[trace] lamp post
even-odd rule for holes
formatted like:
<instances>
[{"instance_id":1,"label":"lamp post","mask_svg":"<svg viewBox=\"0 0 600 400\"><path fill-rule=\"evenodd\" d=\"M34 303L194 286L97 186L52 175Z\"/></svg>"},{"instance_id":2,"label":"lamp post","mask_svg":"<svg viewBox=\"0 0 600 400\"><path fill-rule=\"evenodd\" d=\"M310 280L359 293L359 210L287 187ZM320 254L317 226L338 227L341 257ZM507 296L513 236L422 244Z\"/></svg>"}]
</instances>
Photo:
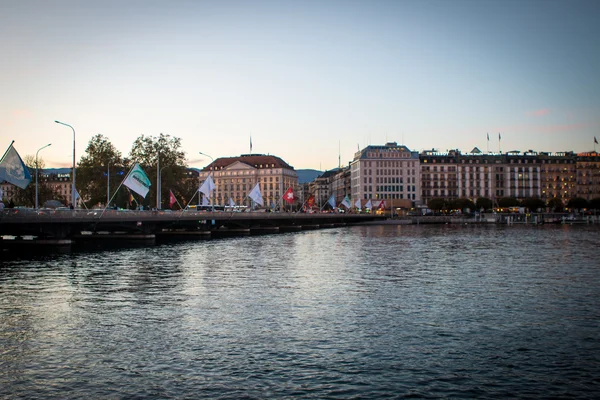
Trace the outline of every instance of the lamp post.
<instances>
[{"instance_id":1,"label":"lamp post","mask_svg":"<svg viewBox=\"0 0 600 400\"><path fill-rule=\"evenodd\" d=\"M71 203L73 207L75 207L75 203L76 197L75 198L76 190L76 168L75 155L76 157L75 150L75 131L73 127L71 125L55 120L55 124L56 123L67 126L71 128L73 132L73 161L72 168L73 172L72 179L72 184Z\"/></svg>"},{"instance_id":2,"label":"lamp post","mask_svg":"<svg viewBox=\"0 0 600 400\"><path fill-rule=\"evenodd\" d=\"M215 162L214 161L213 157L209 155L202 152L199 152L200 155L203 155L209 157L211 160L211 162ZM209 175L210 177L210 173L209 171Z\"/></svg>"},{"instance_id":3,"label":"lamp post","mask_svg":"<svg viewBox=\"0 0 600 400\"><path fill-rule=\"evenodd\" d=\"M106 207L110 206L109 205L110 197L110 161L108 161L107 164L107 200Z\"/></svg>"},{"instance_id":4,"label":"lamp post","mask_svg":"<svg viewBox=\"0 0 600 400\"><path fill-rule=\"evenodd\" d=\"M38 170L39 172L38 163L38 155L39 151L51 145L51 143L44 146L37 150L36 155L35 161L36 171L35 199L35 208L36 210L39 208L38 205Z\"/></svg>"}]
</instances>

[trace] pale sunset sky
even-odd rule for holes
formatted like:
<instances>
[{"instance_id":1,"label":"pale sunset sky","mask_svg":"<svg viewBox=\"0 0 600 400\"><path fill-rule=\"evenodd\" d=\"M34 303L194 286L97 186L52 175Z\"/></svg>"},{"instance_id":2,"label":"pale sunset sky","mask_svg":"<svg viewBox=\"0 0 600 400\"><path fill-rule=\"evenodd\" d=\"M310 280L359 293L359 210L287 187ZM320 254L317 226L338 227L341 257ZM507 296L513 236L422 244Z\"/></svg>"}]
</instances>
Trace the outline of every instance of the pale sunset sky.
<instances>
[{"instance_id":1,"label":"pale sunset sky","mask_svg":"<svg viewBox=\"0 0 600 400\"><path fill-rule=\"evenodd\" d=\"M47 167L69 167L72 162L72 130L54 123L54 119L70 124L76 129L76 157L78 161L92 136L101 132L126 156L137 136L167 134L181 139L190 167L203 167L211 161L198 151L216 158L248 154L251 136L254 153L277 155L295 168L330 169L350 162L358 148L395 141L417 151L431 148L492 151L528 150L553 152L594 150L594 135L600 140L600 1L515 0L279 1L0 0L0 150L2 154L13 139L20 156L31 155L49 142L53 145L39 152Z\"/></svg>"}]
</instances>

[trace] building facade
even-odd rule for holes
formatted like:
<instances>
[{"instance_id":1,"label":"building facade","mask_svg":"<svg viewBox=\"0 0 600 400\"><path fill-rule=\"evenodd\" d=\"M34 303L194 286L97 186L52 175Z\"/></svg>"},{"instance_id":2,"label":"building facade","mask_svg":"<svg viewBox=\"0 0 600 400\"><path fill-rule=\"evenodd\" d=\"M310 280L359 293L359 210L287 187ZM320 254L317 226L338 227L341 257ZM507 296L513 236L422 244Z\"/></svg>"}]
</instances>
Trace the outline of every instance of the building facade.
<instances>
[{"instance_id":1,"label":"building facade","mask_svg":"<svg viewBox=\"0 0 600 400\"><path fill-rule=\"evenodd\" d=\"M200 171L199 175L200 185L210 176L214 182L216 188L212 195L213 204L226 205L231 198L237 205L251 206L251 201L247 196L257 183L260 183L260 188L264 203L264 207L282 206L282 197L289 187L292 187L296 196L301 192L296 172L293 168L280 158L272 155L252 154L247 154L236 157L219 158Z\"/></svg>"},{"instance_id":2,"label":"building facade","mask_svg":"<svg viewBox=\"0 0 600 400\"><path fill-rule=\"evenodd\" d=\"M419 154L409 149L403 145L399 145L395 142L390 142L383 145L370 145L356 153L353 160L350 164L351 174L351 196L353 203L360 199L363 206L369 200L378 201L385 200L386 205L407 208L421 203L421 170L419 166Z\"/></svg>"}]
</instances>

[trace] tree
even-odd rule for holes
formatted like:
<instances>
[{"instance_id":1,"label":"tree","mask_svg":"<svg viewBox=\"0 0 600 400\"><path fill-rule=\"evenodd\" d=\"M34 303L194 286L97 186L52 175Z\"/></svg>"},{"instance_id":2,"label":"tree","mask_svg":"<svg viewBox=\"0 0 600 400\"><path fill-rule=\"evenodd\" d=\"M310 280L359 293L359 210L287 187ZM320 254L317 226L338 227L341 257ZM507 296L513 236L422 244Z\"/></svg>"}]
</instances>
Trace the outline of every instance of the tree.
<instances>
[{"instance_id":1,"label":"tree","mask_svg":"<svg viewBox=\"0 0 600 400\"><path fill-rule=\"evenodd\" d=\"M589 201L589 208L593 210L600 210L600 196Z\"/></svg>"},{"instance_id":2,"label":"tree","mask_svg":"<svg viewBox=\"0 0 600 400\"><path fill-rule=\"evenodd\" d=\"M505 208L508 207L516 207L520 205L519 200L513 197L504 197L498 199L498 203L499 207Z\"/></svg>"},{"instance_id":3,"label":"tree","mask_svg":"<svg viewBox=\"0 0 600 400\"><path fill-rule=\"evenodd\" d=\"M489 210L493 208L493 204L492 200L484 197L478 197L476 201L476 208L480 210L482 209L485 210Z\"/></svg>"},{"instance_id":4,"label":"tree","mask_svg":"<svg viewBox=\"0 0 600 400\"><path fill-rule=\"evenodd\" d=\"M432 209L430 210L438 211L442 209L446 206L446 200L443 198L431 198L427 203L428 208Z\"/></svg>"},{"instance_id":5,"label":"tree","mask_svg":"<svg viewBox=\"0 0 600 400\"><path fill-rule=\"evenodd\" d=\"M562 212L564 208L564 206L563 202L560 198L556 197L549 199L547 205L550 210L554 212Z\"/></svg>"},{"instance_id":6,"label":"tree","mask_svg":"<svg viewBox=\"0 0 600 400\"><path fill-rule=\"evenodd\" d=\"M99 203L106 204L109 181L110 179L111 198L116 189L123 179L125 171L124 164L121 154L107 138L100 133L91 138L85 151L85 155L81 158L77 171L77 181L78 191L89 207L91 207Z\"/></svg>"},{"instance_id":7,"label":"tree","mask_svg":"<svg viewBox=\"0 0 600 400\"><path fill-rule=\"evenodd\" d=\"M31 155L24 155L23 161L29 170L32 180L28 186L24 189L21 189L15 186L15 194L13 197L14 204L30 207L35 207L35 201L36 186L35 181L35 157ZM56 193L53 189L46 181L45 175L40 171L38 175L38 203L41 208L45 201L53 199L64 201L65 199ZM41 171L45 165L43 158L38 157L38 167Z\"/></svg>"},{"instance_id":8,"label":"tree","mask_svg":"<svg viewBox=\"0 0 600 400\"><path fill-rule=\"evenodd\" d=\"M581 198L579 197L577 198L573 198L569 200L566 207L570 209L573 209L579 211L588 207L588 202L585 198Z\"/></svg>"},{"instance_id":9,"label":"tree","mask_svg":"<svg viewBox=\"0 0 600 400\"><path fill-rule=\"evenodd\" d=\"M521 206L525 207L531 212L535 212L539 209L543 209L546 205L544 201L537 197L527 197L529 198L524 198L521 202Z\"/></svg>"},{"instance_id":10,"label":"tree","mask_svg":"<svg viewBox=\"0 0 600 400\"><path fill-rule=\"evenodd\" d=\"M143 135L139 137L134 141L130 154L131 163L139 163L152 183L150 190L144 201L144 205L148 206L156 204L157 185L157 165L160 164L161 182L161 208L168 206L168 199L169 189L176 193L187 193L186 172L185 153L181 148L181 139L173 137L161 133L158 137L147 136Z\"/></svg>"}]
</instances>

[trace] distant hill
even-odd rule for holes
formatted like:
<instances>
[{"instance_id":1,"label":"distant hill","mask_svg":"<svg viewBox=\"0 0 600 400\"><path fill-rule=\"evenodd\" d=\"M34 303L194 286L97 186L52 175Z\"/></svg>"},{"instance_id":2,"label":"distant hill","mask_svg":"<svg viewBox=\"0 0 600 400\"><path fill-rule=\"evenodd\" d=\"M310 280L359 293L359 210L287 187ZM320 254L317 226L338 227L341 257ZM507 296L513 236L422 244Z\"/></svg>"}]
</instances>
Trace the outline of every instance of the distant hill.
<instances>
[{"instance_id":1,"label":"distant hill","mask_svg":"<svg viewBox=\"0 0 600 400\"><path fill-rule=\"evenodd\" d=\"M310 169L297 169L296 172L298 176L299 184L308 183L313 181L324 172L316 170Z\"/></svg>"}]
</instances>

